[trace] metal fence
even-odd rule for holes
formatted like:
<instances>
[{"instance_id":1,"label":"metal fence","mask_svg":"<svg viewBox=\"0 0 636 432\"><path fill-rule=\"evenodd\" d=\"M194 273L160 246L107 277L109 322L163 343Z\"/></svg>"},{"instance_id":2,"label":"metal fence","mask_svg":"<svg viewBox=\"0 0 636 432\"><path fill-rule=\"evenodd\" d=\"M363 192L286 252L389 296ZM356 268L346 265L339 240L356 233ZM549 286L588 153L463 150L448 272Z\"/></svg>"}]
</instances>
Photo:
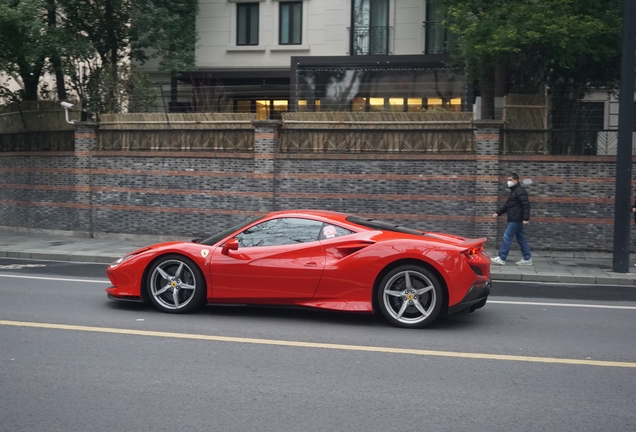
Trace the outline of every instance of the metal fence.
<instances>
[{"instance_id":1,"label":"metal fence","mask_svg":"<svg viewBox=\"0 0 636 432\"><path fill-rule=\"evenodd\" d=\"M504 129L501 150L502 154L538 154L561 155L616 155L618 130L611 130L567 129L568 130L550 129L541 130L535 129ZM635 132L632 142L634 155L636 150L634 146Z\"/></svg>"},{"instance_id":2,"label":"metal fence","mask_svg":"<svg viewBox=\"0 0 636 432\"><path fill-rule=\"evenodd\" d=\"M351 29L352 38L351 41L352 42L351 51L354 55L387 55L389 52L389 26L367 26L365 27Z\"/></svg>"},{"instance_id":3,"label":"metal fence","mask_svg":"<svg viewBox=\"0 0 636 432\"><path fill-rule=\"evenodd\" d=\"M4 133L0 134L0 151L4 152L23 151L74 151L74 130L58 130L56 131L40 131L14 132Z\"/></svg>"}]
</instances>

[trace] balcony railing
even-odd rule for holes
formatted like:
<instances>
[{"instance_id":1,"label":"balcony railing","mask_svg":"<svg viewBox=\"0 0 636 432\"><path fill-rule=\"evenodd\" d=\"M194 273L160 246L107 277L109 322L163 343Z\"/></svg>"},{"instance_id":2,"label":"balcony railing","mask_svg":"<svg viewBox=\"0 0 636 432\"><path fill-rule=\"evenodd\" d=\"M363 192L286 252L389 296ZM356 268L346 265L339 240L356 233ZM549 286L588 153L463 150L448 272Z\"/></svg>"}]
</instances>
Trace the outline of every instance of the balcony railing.
<instances>
[{"instance_id":1,"label":"balcony railing","mask_svg":"<svg viewBox=\"0 0 636 432\"><path fill-rule=\"evenodd\" d=\"M503 131L503 144L500 151L504 154L539 154L562 155L617 155L618 130L565 129L525 129L505 129ZM632 146L636 146L636 132L634 132Z\"/></svg>"},{"instance_id":2,"label":"balcony railing","mask_svg":"<svg viewBox=\"0 0 636 432\"><path fill-rule=\"evenodd\" d=\"M389 26L371 26L367 27L358 27L351 30L351 55L385 55L389 54Z\"/></svg>"},{"instance_id":3,"label":"balcony railing","mask_svg":"<svg viewBox=\"0 0 636 432\"><path fill-rule=\"evenodd\" d=\"M424 54L444 54L449 52L449 48L455 41L456 37L445 29L442 22L436 21L425 21L423 22L425 38L425 45Z\"/></svg>"}]
</instances>

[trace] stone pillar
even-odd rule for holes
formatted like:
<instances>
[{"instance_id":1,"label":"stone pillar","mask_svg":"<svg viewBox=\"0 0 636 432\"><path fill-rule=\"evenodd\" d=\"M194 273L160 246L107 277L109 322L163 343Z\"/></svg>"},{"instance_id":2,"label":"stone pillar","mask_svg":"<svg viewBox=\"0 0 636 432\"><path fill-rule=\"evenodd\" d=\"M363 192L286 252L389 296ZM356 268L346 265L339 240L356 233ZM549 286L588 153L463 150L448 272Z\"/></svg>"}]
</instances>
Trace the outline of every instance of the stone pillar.
<instances>
[{"instance_id":1,"label":"stone pillar","mask_svg":"<svg viewBox=\"0 0 636 432\"><path fill-rule=\"evenodd\" d=\"M75 198L74 206L75 212L75 229L78 235L85 235L89 237L93 237L93 224L92 193L91 188L92 182L91 178L92 174L92 153L97 147L97 131L99 124L95 122L75 122L75 128L74 156Z\"/></svg>"},{"instance_id":2,"label":"stone pillar","mask_svg":"<svg viewBox=\"0 0 636 432\"><path fill-rule=\"evenodd\" d=\"M279 132L282 122L274 120L264 120L262 121L254 121L254 175L260 182L259 191L267 194L268 198L262 200L259 207L259 211L267 212L272 211L277 209L276 200L276 160L275 155L278 148L279 140Z\"/></svg>"},{"instance_id":3,"label":"stone pillar","mask_svg":"<svg viewBox=\"0 0 636 432\"><path fill-rule=\"evenodd\" d=\"M492 214L497 210L499 183L499 162L501 129L504 124L499 120L475 120L474 125L476 148L475 208L475 237L488 237L487 250L495 250L500 242L497 226L497 220L492 218Z\"/></svg>"}]
</instances>

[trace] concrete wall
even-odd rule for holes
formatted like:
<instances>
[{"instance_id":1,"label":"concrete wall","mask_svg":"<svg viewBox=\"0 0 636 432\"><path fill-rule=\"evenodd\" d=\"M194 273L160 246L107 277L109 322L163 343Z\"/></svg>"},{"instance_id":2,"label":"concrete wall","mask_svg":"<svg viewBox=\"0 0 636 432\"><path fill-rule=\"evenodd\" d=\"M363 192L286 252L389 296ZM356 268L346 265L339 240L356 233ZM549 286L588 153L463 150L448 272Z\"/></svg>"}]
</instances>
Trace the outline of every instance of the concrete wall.
<instances>
[{"instance_id":1,"label":"concrete wall","mask_svg":"<svg viewBox=\"0 0 636 432\"><path fill-rule=\"evenodd\" d=\"M355 213L393 221L431 231L441 231L467 236L487 236L493 249L500 244L506 218L495 223L490 216L506 198L505 176L510 170L518 173L530 194L533 216L526 232L533 250L608 251L612 250L615 161L613 157L595 156L566 156L498 155L498 125L476 125L477 154L281 154L274 151L279 134L277 124L255 123L255 151L247 153L127 152L99 152L82 147L82 138L90 145L91 135L81 128L76 133L75 153L36 152L32 153L0 153L0 228L62 231L76 235L101 237L114 235L147 236L170 238L194 237L215 232L271 210L302 208L316 208Z\"/></svg>"}]
</instances>

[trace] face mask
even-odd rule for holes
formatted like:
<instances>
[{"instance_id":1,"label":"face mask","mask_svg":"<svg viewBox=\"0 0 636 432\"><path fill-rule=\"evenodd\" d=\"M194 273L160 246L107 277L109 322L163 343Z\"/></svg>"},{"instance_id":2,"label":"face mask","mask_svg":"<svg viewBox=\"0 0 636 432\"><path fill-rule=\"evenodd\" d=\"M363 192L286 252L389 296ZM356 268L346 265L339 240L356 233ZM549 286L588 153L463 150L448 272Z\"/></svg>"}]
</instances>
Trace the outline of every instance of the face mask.
<instances>
[{"instance_id":1,"label":"face mask","mask_svg":"<svg viewBox=\"0 0 636 432\"><path fill-rule=\"evenodd\" d=\"M507 181L507 186L510 188L516 184L512 181Z\"/></svg>"}]
</instances>

